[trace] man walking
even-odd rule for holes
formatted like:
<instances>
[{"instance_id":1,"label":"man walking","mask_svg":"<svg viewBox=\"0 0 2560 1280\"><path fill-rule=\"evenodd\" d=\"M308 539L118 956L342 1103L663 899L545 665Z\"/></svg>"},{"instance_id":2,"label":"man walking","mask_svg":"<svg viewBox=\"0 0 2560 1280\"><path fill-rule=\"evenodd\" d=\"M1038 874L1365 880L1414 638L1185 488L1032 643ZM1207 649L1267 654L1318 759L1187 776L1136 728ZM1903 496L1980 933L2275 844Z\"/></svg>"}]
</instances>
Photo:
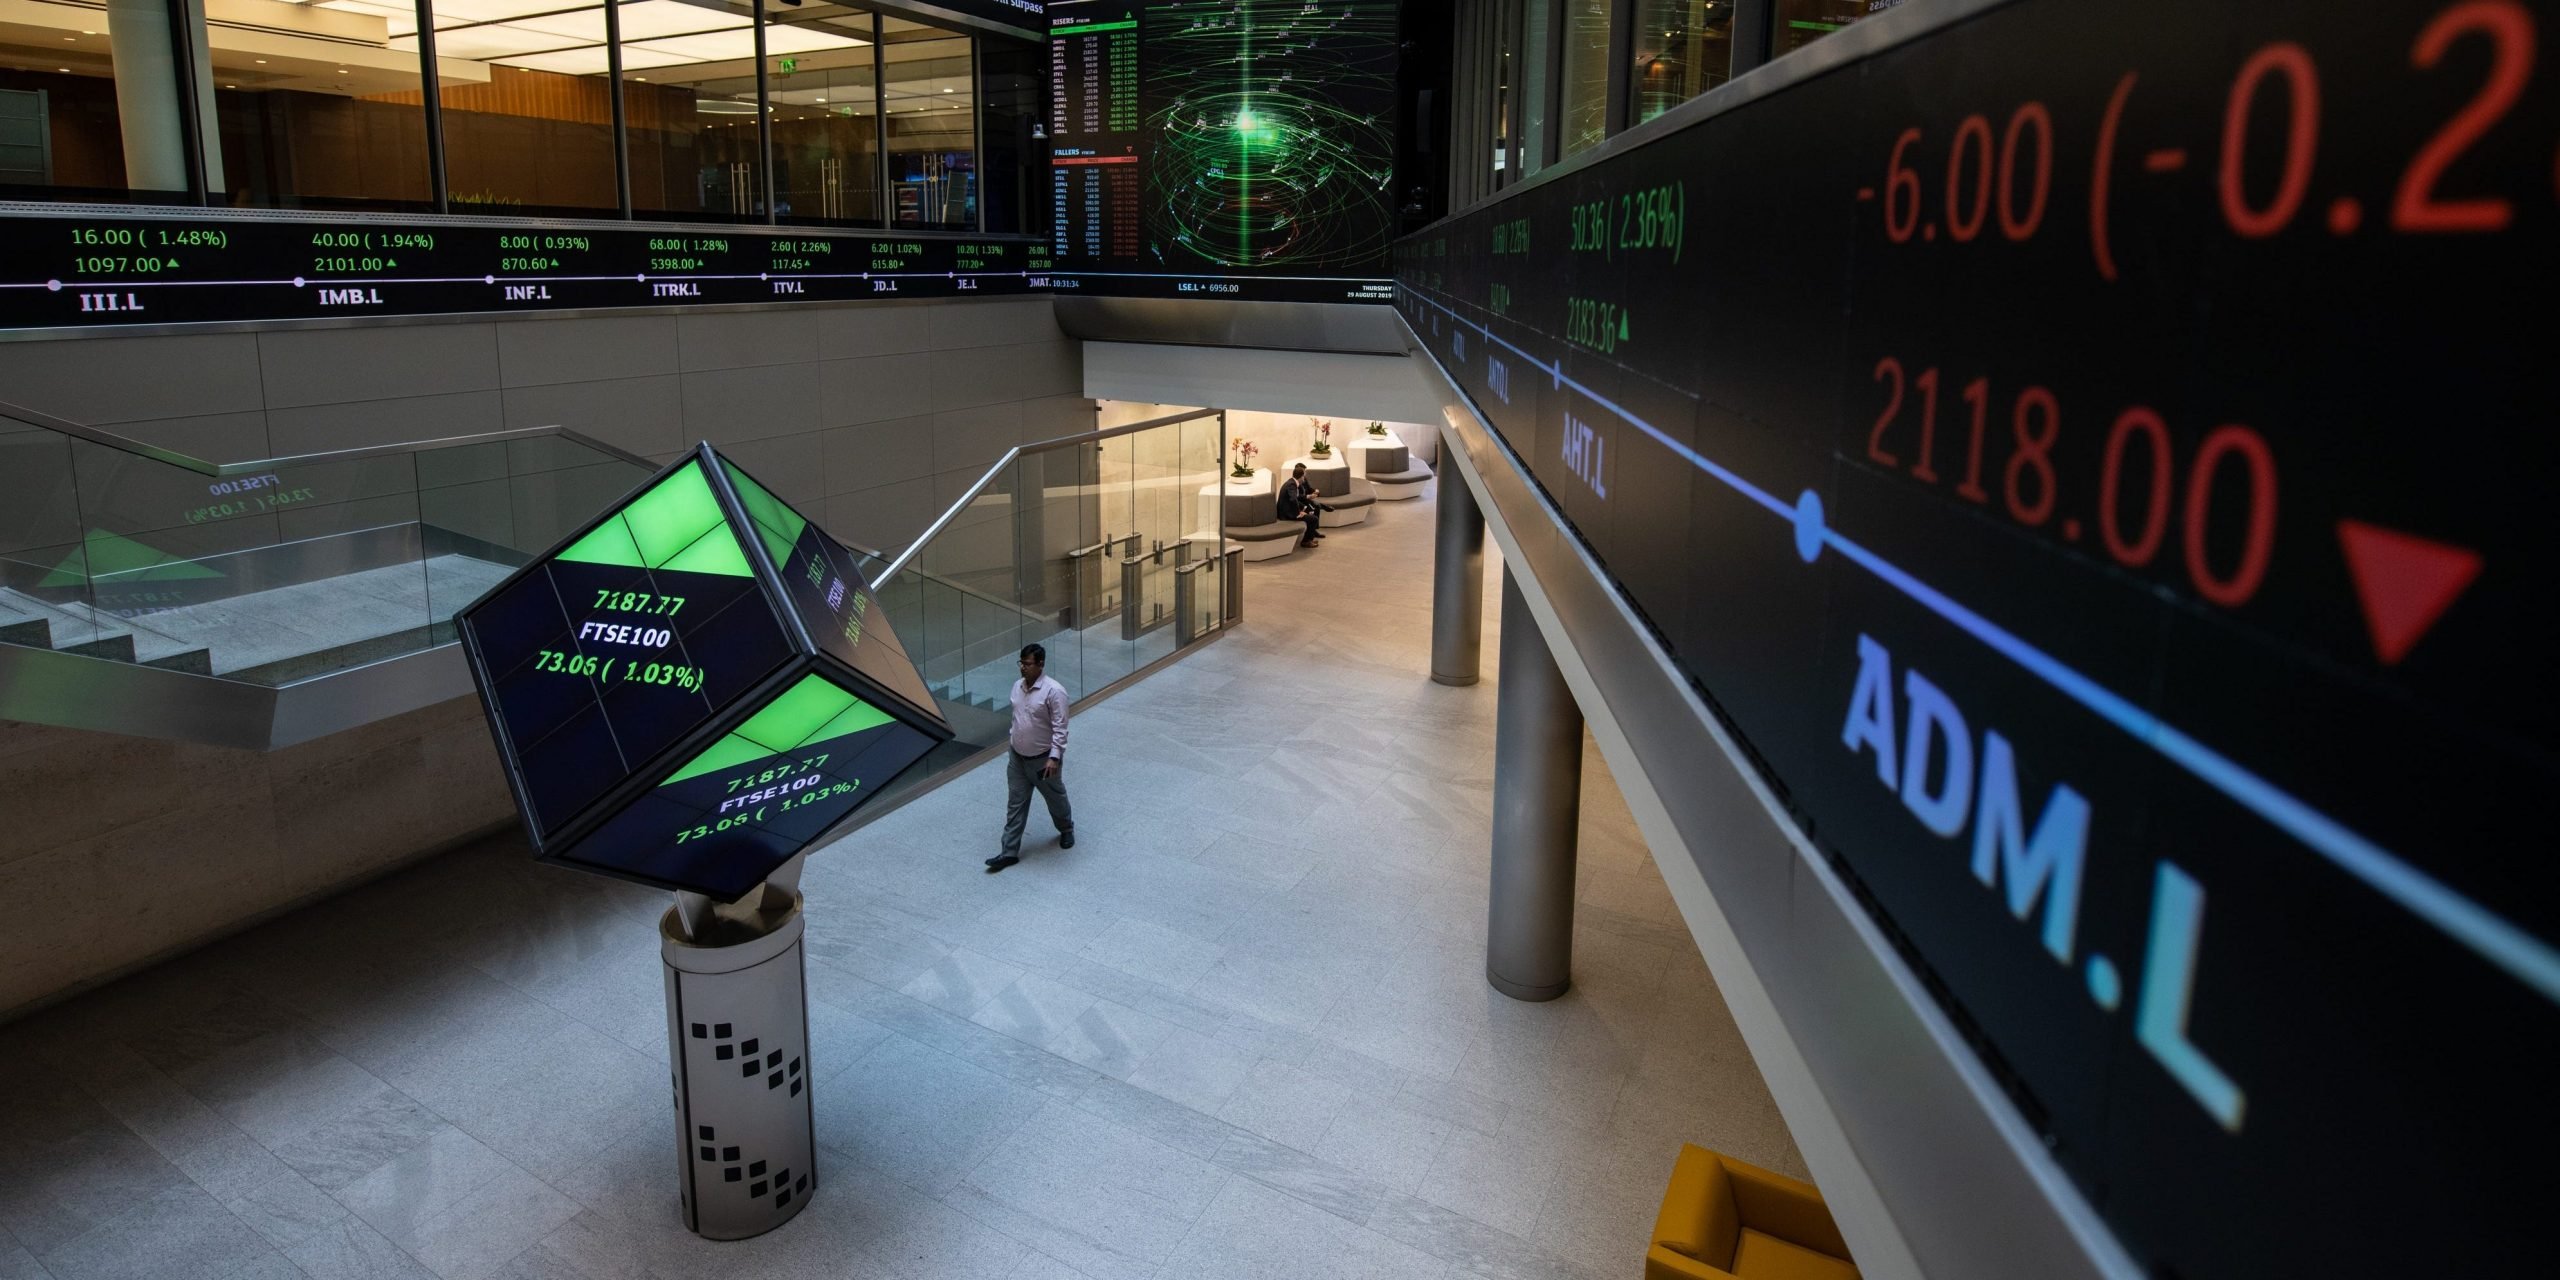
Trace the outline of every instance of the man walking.
<instances>
[{"instance_id":1,"label":"man walking","mask_svg":"<svg viewBox=\"0 0 2560 1280\"><path fill-rule=\"evenodd\" d=\"M1072 848L1075 842L1070 803L1062 781L1062 760L1068 737L1068 699L1062 684L1045 676L1045 648L1037 643L1024 646L1018 659L1022 679L1010 688L1011 724L1008 769L1008 806L999 855L986 861L987 872L994 873L1016 864L1027 817L1031 790L1036 786L1043 796L1063 848Z\"/></svg>"}]
</instances>

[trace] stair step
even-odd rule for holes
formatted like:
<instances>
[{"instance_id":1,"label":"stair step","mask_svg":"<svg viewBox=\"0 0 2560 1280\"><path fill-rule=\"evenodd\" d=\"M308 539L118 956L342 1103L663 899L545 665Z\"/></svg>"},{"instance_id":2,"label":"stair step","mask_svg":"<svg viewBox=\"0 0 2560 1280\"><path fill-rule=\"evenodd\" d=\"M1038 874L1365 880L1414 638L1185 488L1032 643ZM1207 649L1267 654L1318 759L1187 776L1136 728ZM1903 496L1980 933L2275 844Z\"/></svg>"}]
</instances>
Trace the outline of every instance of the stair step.
<instances>
[{"instance_id":1,"label":"stair step","mask_svg":"<svg viewBox=\"0 0 2560 1280\"><path fill-rule=\"evenodd\" d=\"M96 639L81 643L55 646L56 651L66 653L128 663L136 662L133 637L130 632Z\"/></svg>"},{"instance_id":2,"label":"stair step","mask_svg":"<svg viewBox=\"0 0 2560 1280\"><path fill-rule=\"evenodd\" d=\"M132 628L79 602L50 602L11 588L0 588L0 604L20 613L40 617L48 623L48 646L64 652L133 661Z\"/></svg>"},{"instance_id":3,"label":"stair step","mask_svg":"<svg viewBox=\"0 0 2560 1280\"><path fill-rule=\"evenodd\" d=\"M50 623L42 616L17 609L4 601L0 601L0 642L39 648L51 648Z\"/></svg>"},{"instance_id":4,"label":"stair step","mask_svg":"<svg viewBox=\"0 0 2560 1280\"><path fill-rule=\"evenodd\" d=\"M96 627L101 635L122 631L130 635L136 661L146 665L211 674L209 653L206 648L159 629L144 621L120 617L78 602L69 602L56 607Z\"/></svg>"}]
</instances>

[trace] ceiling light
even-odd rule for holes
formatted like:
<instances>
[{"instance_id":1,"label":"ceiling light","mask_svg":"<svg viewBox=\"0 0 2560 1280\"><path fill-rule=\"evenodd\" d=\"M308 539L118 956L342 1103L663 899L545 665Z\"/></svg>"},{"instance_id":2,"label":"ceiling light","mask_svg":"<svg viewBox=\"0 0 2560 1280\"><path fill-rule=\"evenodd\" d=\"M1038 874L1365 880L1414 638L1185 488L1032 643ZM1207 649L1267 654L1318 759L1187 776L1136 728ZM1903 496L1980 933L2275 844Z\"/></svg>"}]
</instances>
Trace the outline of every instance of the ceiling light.
<instances>
[{"instance_id":1,"label":"ceiling light","mask_svg":"<svg viewBox=\"0 0 2560 1280\"><path fill-rule=\"evenodd\" d=\"M61 39L65 42L76 42L77 37L62 37Z\"/></svg>"},{"instance_id":2,"label":"ceiling light","mask_svg":"<svg viewBox=\"0 0 2560 1280\"><path fill-rule=\"evenodd\" d=\"M237 89L239 85L233 84L227 84L223 86L226 89Z\"/></svg>"},{"instance_id":3,"label":"ceiling light","mask_svg":"<svg viewBox=\"0 0 2560 1280\"><path fill-rule=\"evenodd\" d=\"M946 87L941 90L944 93L951 93L955 91L953 88Z\"/></svg>"},{"instance_id":4,"label":"ceiling light","mask_svg":"<svg viewBox=\"0 0 2560 1280\"><path fill-rule=\"evenodd\" d=\"M70 68L66 67L57 67L57 73L70 73Z\"/></svg>"},{"instance_id":5,"label":"ceiling light","mask_svg":"<svg viewBox=\"0 0 2560 1280\"><path fill-rule=\"evenodd\" d=\"M260 58L253 60L257 63L262 65L266 64L268 60L263 58Z\"/></svg>"},{"instance_id":6,"label":"ceiling light","mask_svg":"<svg viewBox=\"0 0 2560 1280\"><path fill-rule=\"evenodd\" d=\"M95 30L80 30L80 34L86 36L93 36L98 34Z\"/></svg>"},{"instance_id":7,"label":"ceiling light","mask_svg":"<svg viewBox=\"0 0 2560 1280\"><path fill-rule=\"evenodd\" d=\"M824 97L817 97L812 100L818 103L824 103L828 101L828 99Z\"/></svg>"},{"instance_id":8,"label":"ceiling light","mask_svg":"<svg viewBox=\"0 0 2560 1280\"><path fill-rule=\"evenodd\" d=\"M347 69L341 68L336 70L335 74L344 75L350 74Z\"/></svg>"}]
</instances>

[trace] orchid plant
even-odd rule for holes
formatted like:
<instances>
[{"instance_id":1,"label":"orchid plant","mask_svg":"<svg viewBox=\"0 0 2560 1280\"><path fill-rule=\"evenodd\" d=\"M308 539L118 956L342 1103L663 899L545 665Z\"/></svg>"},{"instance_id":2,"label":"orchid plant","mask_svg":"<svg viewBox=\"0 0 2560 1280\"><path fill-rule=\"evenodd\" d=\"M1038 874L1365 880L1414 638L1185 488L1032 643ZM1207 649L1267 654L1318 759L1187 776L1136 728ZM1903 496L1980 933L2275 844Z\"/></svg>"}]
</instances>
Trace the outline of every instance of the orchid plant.
<instances>
[{"instance_id":1,"label":"orchid plant","mask_svg":"<svg viewBox=\"0 0 2560 1280\"><path fill-rule=\"evenodd\" d=\"M1382 421L1372 421L1367 428L1367 434L1373 437L1385 437L1389 432Z\"/></svg>"},{"instance_id":2,"label":"orchid plant","mask_svg":"<svg viewBox=\"0 0 2560 1280\"><path fill-rule=\"evenodd\" d=\"M1326 458L1331 456L1332 450L1330 443L1331 425L1329 421L1310 419L1315 428L1316 438L1311 450L1312 457Z\"/></svg>"},{"instance_id":3,"label":"orchid plant","mask_svg":"<svg viewBox=\"0 0 2560 1280\"><path fill-rule=\"evenodd\" d=\"M1251 442L1233 438L1230 443L1233 462L1231 473L1232 477L1242 479L1249 478L1255 473L1251 461L1259 448Z\"/></svg>"}]
</instances>

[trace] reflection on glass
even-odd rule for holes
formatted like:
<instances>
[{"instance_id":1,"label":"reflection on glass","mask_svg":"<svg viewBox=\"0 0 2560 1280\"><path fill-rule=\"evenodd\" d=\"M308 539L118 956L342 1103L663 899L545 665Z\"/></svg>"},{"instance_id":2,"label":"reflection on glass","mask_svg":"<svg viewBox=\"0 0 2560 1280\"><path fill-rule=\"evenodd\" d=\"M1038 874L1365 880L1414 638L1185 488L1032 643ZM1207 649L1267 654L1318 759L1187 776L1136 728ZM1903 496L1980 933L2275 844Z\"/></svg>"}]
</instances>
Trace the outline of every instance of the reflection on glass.
<instances>
[{"instance_id":1,"label":"reflection on glass","mask_svg":"<svg viewBox=\"0 0 2560 1280\"><path fill-rule=\"evenodd\" d=\"M955 230L973 229L976 219L975 97L971 38L885 16L881 26L887 77L883 99L887 122L893 224L898 227Z\"/></svg>"},{"instance_id":2,"label":"reflection on glass","mask_svg":"<svg viewBox=\"0 0 2560 1280\"><path fill-rule=\"evenodd\" d=\"M1559 140L1559 157L1569 157L1599 143L1606 136L1609 63L1609 6L1601 0L1567 0L1562 54L1561 113Z\"/></svg>"},{"instance_id":3,"label":"reflection on glass","mask_svg":"<svg viewBox=\"0 0 2560 1280\"><path fill-rule=\"evenodd\" d=\"M979 82L982 95L983 206L986 232L1048 235L1052 210L1049 188L1034 183L1049 172L1050 158L1044 118L1048 103L1047 50L1033 42L991 38L980 43Z\"/></svg>"},{"instance_id":4,"label":"reflection on glass","mask_svg":"<svg viewBox=\"0 0 2560 1280\"><path fill-rule=\"evenodd\" d=\"M1898 5L1903 0L1777 0L1771 56L1783 55L1872 14Z\"/></svg>"},{"instance_id":5,"label":"reflection on glass","mask_svg":"<svg viewBox=\"0 0 2560 1280\"><path fill-rule=\"evenodd\" d=\"M638 216L760 221L764 214L755 92L752 9L733 0L724 5L680 3L675 0L645 0L621 8L634 212Z\"/></svg>"},{"instance_id":6,"label":"reflection on glass","mask_svg":"<svg viewBox=\"0 0 2560 1280\"><path fill-rule=\"evenodd\" d=\"M780 218L789 221L877 223L879 134L874 63L874 17L867 12L834 5L812 3L778 13L768 27L769 95L774 142L776 197Z\"/></svg>"},{"instance_id":7,"label":"reflection on glass","mask_svg":"<svg viewBox=\"0 0 2560 1280\"><path fill-rule=\"evenodd\" d=\"M1494 17L1496 55L1493 68L1492 148L1493 188L1499 189L1516 178L1510 167L1510 149L1514 140L1511 125L1511 73L1514 60L1513 45L1519 34L1513 25ZM1499 14L1505 11L1497 5L1490 11Z\"/></svg>"},{"instance_id":8,"label":"reflection on glass","mask_svg":"<svg viewBox=\"0 0 2560 1280\"><path fill-rule=\"evenodd\" d=\"M1632 123L1642 123L1730 79L1732 58L1731 30L1736 0L1643 0L1634 22L1634 70L1630 82Z\"/></svg>"},{"instance_id":9,"label":"reflection on glass","mask_svg":"<svg viewBox=\"0 0 2560 1280\"><path fill-rule=\"evenodd\" d=\"M269 205L311 203L422 207L429 198L416 56L397 47L397 32L380 12L343 11L335 6L290 10L291 22L257 26L226 19L187 33L205 152L205 183L218 202ZM189 187L176 37L167 0L116 0L90 6L19 0L0 27L0 191L14 198L180 199Z\"/></svg>"},{"instance_id":10,"label":"reflection on glass","mask_svg":"<svg viewBox=\"0 0 2560 1280\"><path fill-rule=\"evenodd\" d=\"M1549 115L1551 107L1549 53L1551 21L1555 0L1530 0L1524 5L1522 111L1520 176L1526 178L1544 168L1550 139L1554 131Z\"/></svg>"},{"instance_id":11,"label":"reflection on glass","mask_svg":"<svg viewBox=\"0 0 2560 1280\"><path fill-rule=\"evenodd\" d=\"M454 212L588 214L617 207L603 8L575 0L435 0L436 53L440 66L473 65L476 77L439 81L451 206ZM624 5L625 31L634 11L648 5ZM396 41L399 47L416 50L415 39Z\"/></svg>"},{"instance_id":12,"label":"reflection on glass","mask_svg":"<svg viewBox=\"0 0 2560 1280\"><path fill-rule=\"evenodd\" d=\"M330 0L295 11L290 33L222 22L209 28L221 155L207 179L218 203L257 207L426 209L433 206L413 6L395 0ZM487 79L483 68L446 64L442 92Z\"/></svg>"}]
</instances>

